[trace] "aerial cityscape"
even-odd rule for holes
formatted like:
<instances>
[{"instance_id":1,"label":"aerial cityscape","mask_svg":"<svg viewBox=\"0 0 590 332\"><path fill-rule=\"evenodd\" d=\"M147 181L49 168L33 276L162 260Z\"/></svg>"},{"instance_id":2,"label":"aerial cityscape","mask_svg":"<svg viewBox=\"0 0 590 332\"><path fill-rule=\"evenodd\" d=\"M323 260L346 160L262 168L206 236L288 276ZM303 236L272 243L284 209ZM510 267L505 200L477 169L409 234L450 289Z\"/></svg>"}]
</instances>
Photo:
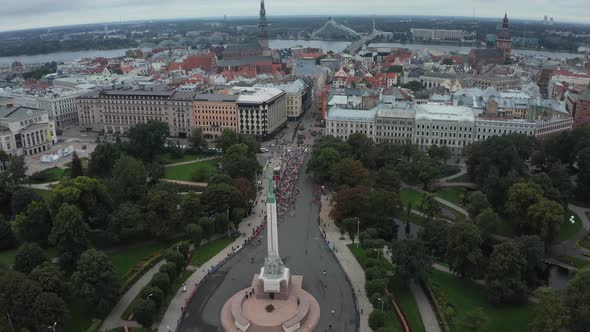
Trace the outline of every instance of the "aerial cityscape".
<instances>
[{"instance_id":1,"label":"aerial cityscape","mask_svg":"<svg viewBox=\"0 0 590 332\"><path fill-rule=\"evenodd\" d=\"M419 0L392 11L392 3L379 0L286 3L272 0L210 2L175 0L169 2L110 0L104 2L25 0L3 5L0 26L0 332L184 332L587 332L590 325L590 23L585 2L476 2L461 0L434 11L441 3Z\"/></svg>"}]
</instances>

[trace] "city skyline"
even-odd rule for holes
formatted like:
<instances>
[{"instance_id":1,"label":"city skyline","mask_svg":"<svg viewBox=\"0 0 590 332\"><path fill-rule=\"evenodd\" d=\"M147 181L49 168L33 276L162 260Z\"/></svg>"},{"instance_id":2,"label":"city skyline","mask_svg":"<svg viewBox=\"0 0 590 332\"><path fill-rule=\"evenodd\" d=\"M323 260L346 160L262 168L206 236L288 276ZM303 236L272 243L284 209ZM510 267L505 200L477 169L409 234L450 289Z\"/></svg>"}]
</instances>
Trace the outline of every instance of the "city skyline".
<instances>
[{"instance_id":1,"label":"city skyline","mask_svg":"<svg viewBox=\"0 0 590 332\"><path fill-rule=\"evenodd\" d=\"M28 29L84 24L93 24L124 21L171 19L222 18L224 14L230 17L255 17L258 13L258 1L226 0L221 3L213 3L200 0L172 0L163 5L160 1L150 0L105 0L99 3L88 0L79 1L63 0L27 0L19 2L5 3L0 16L0 32ZM400 15L469 17L474 16L484 18L500 17L506 10L512 19L536 20L542 22L545 15L554 18L556 22L590 23L590 18L578 8L585 8L585 0L570 0L559 2L544 0L537 2L532 7L530 3L512 2L508 0L485 2L478 0L462 0L447 8L439 8L439 2L432 0L419 0L406 4L401 8L392 7L390 1L374 0L369 7L364 2L327 0L320 5L310 0L303 0L293 3L276 0L266 0L268 16L298 16L302 15L327 16L352 15L358 16L375 14L396 16Z\"/></svg>"}]
</instances>

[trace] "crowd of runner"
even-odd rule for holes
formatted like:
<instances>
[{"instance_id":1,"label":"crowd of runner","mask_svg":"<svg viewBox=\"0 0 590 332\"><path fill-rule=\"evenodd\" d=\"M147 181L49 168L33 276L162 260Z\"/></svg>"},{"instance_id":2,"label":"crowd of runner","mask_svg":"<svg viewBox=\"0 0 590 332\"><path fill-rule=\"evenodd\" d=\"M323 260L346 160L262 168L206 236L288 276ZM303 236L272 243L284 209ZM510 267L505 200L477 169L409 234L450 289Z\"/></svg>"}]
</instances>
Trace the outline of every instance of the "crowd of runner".
<instances>
[{"instance_id":1,"label":"crowd of runner","mask_svg":"<svg viewBox=\"0 0 590 332\"><path fill-rule=\"evenodd\" d=\"M295 200L298 193L297 184L298 175L303 165L307 149L302 147L284 147L280 153L282 164L280 172L280 178L276 186L275 193L277 200L277 205L278 215L281 220L290 209L294 207Z\"/></svg>"}]
</instances>

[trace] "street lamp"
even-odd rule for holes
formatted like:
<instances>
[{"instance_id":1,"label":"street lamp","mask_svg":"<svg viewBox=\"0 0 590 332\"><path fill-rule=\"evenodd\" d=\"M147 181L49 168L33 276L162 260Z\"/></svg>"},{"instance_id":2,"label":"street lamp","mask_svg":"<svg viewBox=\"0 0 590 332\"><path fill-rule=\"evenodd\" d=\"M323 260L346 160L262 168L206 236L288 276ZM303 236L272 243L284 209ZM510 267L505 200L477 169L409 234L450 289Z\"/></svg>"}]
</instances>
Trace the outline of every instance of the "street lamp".
<instances>
[{"instance_id":1,"label":"street lamp","mask_svg":"<svg viewBox=\"0 0 590 332\"><path fill-rule=\"evenodd\" d=\"M53 331L54 332L56 331L55 328L57 324L57 322L54 322L53 325L49 326L48 325L48 329Z\"/></svg>"},{"instance_id":2,"label":"street lamp","mask_svg":"<svg viewBox=\"0 0 590 332\"><path fill-rule=\"evenodd\" d=\"M381 298L377 298L377 300L381 302L381 311L385 310L384 309L384 302Z\"/></svg>"},{"instance_id":3,"label":"street lamp","mask_svg":"<svg viewBox=\"0 0 590 332\"><path fill-rule=\"evenodd\" d=\"M147 295L146 299L150 299L153 295L153 293L151 293Z\"/></svg>"},{"instance_id":4,"label":"street lamp","mask_svg":"<svg viewBox=\"0 0 590 332\"><path fill-rule=\"evenodd\" d=\"M380 256L380 254L381 250L377 248L373 248L376 252L377 250L377 259L379 262Z\"/></svg>"},{"instance_id":5,"label":"street lamp","mask_svg":"<svg viewBox=\"0 0 590 332\"><path fill-rule=\"evenodd\" d=\"M357 240L358 238L357 244L357 248L359 248L360 242L360 219L357 217L355 217L357 221Z\"/></svg>"}]
</instances>

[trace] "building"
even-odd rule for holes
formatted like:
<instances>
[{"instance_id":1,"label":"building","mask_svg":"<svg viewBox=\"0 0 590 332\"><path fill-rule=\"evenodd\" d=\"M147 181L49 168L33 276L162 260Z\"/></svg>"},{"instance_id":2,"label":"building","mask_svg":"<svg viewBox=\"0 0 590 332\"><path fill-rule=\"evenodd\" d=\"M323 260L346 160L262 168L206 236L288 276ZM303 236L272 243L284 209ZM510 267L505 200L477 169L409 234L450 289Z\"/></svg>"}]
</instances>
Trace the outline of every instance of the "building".
<instances>
[{"instance_id":1,"label":"building","mask_svg":"<svg viewBox=\"0 0 590 332\"><path fill-rule=\"evenodd\" d=\"M504 62L508 61L511 55L512 47L512 40L511 35L509 29L509 21L506 12L502 25L502 30L498 33L496 43L496 48L502 52L504 57Z\"/></svg>"},{"instance_id":2,"label":"building","mask_svg":"<svg viewBox=\"0 0 590 332\"><path fill-rule=\"evenodd\" d=\"M192 119L193 98L194 94L190 92L174 91L126 90L111 90L105 89L92 91L77 98L76 102L80 126L82 130L115 134L125 134L132 126L152 120L158 120L168 124L171 136L186 137L190 134Z\"/></svg>"},{"instance_id":3,"label":"building","mask_svg":"<svg viewBox=\"0 0 590 332\"><path fill-rule=\"evenodd\" d=\"M196 94L193 100L193 126L202 130L204 139L213 140L218 138L224 130L228 129L239 133L238 112L237 104L238 94Z\"/></svg>"},{"instance_id":4,"label":"building","mask_svg":"<svg viewBox=\"0 0 590 332\"><path fill-rule=\"evenodd\" d=\"M241 133L254 135L263 139L268 139L285 125L287 121L286 92L275 88L247 87L236 87L232 90L240 95L237 100L238 114L239 132Z\"/></svg>"},{"instance_id":5,"label":"building","mask_svg":"<svg viewBox=\"0 0 590 332\"><path fill-rule=\"evenodd\" d=\"M328 111L328 99L330 90L329 86L325 86L316 92L315 99L315 117L316 121L324 122L326 119Z\"/></svg>"},{"instance_id":6,"label":"building","mask_svg":"<svg viewBox=\"0 0 590 332\"><path fill-rule=\"evenodd\" d=\"M475 77L473 81L473 86L478 88L485 89L489 87L492 87L499 91L504 90L518 90L521 86L521 80L514 75L499 75L488 73Z\"/></svg>"},{"instance_id":7,"label":"building","mask_svg":"<svg viewBox=\"0 0 590 332\"><path fill-rule=\"evenodd\" d=\"M267 56L270 55L269 37L267 27L268 29L264 0L261 0L260 8L259 27L260 31L259 40L259 44L262 50L263 54Z\"/></svg>"},{"instance_id":8,"label":"building","mask_svg":"<svg viewBox=\"0 0 590 332\"><path fill-rule=\"evenodd\" d=\"M468 55L468 63L472 66L477 67L481 67L486 65L497 64L505 64L505 53L501 50L497 48L483 48L481 49L472 49Z\"/></svg>"},{"instance_id":9,"label":"building","mask_svg":"<svg viewBox=\"0 0 590 332\"><path fill-rule=\"evenodd\" d=\"M8 105L5 107L0 107L0 148L8 154L12 156L28 156L38 154L50 150L53 145L57 140L54 121L49 119L49 115L46 111L29 107Z\"/></svg>"},{"instance_id":10,"label":"building","mask_svg":"<svg viewBox=\"0 0 590 332\"><path fill-rule=\"evenodd\" d=\"M575 128L584 125L590 125L590 83L585 91L580 95L578 96L577 101L575 107L575 111L573 114Z\"/></svg>"},{"instance_id":11,"label":"building","mask_svg":"<svg viewBox=\"0 0 590 332\"><path fill-rule=\"evenodd\" d=\"M381 104L378 108L375 121L375 143L394 143L399 144L412 143L414 140L415 118L415 111L411 104L407 103Z\"/></svg>"},{"instance_id":12,"label":"building","mask_svg":"<svg viewBox=\"0 0 590 332\"><path fill-rule=\"evenodd\" d=\"M303 97L308 87L303 79L298 79L292 82L288 82L277 84L256 84L255 87L273 87L282 90L286 92L286 98L287 116L289 121L297 121L303 114L305 110Z\"/></svg>"},{"instance_id":13,"label":"building","mask_svg":"<svg viewBox=\"0 0 590 332\"><path fill-rule=\"evenodd\" d=\"M414 28L410 29L412 36L413 40L430 40L453 41L462 41L464 38L464 32L461 30L449 30L427 29L417 29Z\"/></svg>"},{"instance_id":14,"label":"building","mask_svg":"<svg viewBox=\"0 0 590 332\"><path fill-rule=\"evenodd\" d=\"M377 108L369 110L351 109L346 109L336 106L329 110L326 121L326 135L333 136L345 140L347 140L349 136L355 133L361 133L374 140L375 138L375 119L377 112Z\"/></svg>"},{"instance_id":15,"label":"building","mask_svg":"<svg viewBox=\"0 0 590 332\"><path fill-rule=\"evenodd\" d=\"M521 134L529 136L534 136L537 125L534 121L523 119L510 119L502 118L480 117L475 120L476 130L474 140L477 141L482 141L494 136L500 136L512 134Z\"/></svg>"},{"instance_id":16,"label":"building","mask_svg":"<svg viewBox=\"0 0 590 332\"><path fill-rule=\"evenodd\" d=\"M421 149L426 150L433 145L445 145L449 147L454 154L460 154L463 148L473 141L474 127L474 114L471 108L463 106L452 106L428 104L416 105L415 128L415 138L414 143L418 145Z\"/></svg>"}]
</instances>

